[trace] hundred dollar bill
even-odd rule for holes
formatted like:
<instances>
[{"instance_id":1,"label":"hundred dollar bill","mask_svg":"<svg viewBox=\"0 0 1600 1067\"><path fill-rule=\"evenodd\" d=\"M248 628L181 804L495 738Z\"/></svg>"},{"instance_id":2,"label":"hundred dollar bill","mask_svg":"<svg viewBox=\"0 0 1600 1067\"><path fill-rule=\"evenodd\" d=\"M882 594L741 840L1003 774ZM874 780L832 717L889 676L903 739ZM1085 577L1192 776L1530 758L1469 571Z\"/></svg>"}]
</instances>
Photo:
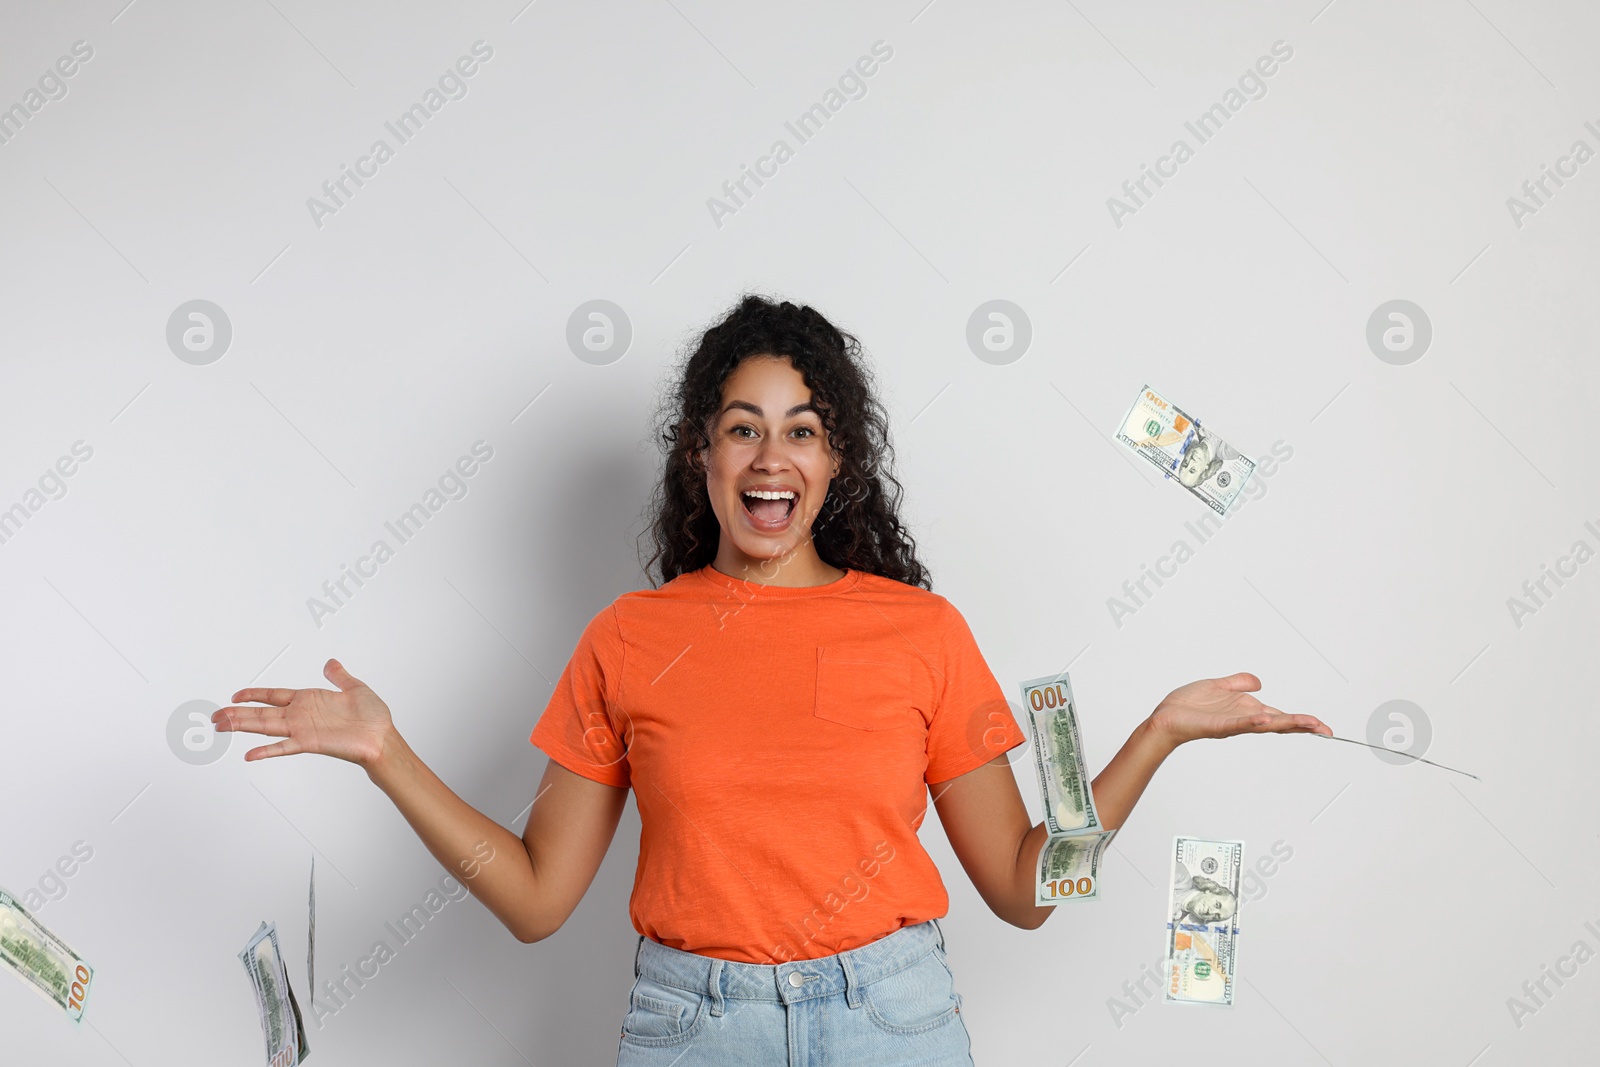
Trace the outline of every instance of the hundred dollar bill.
<instances>
[{"instance_id":1,"label":"hundred dollar bill","mask_svg":"<svg viewBox=\"0 0 1600 1067\"><path fill-rule=\"evenodd\" d=\"M1145 385L1115 436L1118 441L1159 468L1221 515L1225 515L1257 465L1168 400Z\"/></svg>"},{"instance_id":2,"label":"hundred dollar bill","mask_svg":"<svg viewBox=\"0 0 1600 1067\"><path fill-rule=\"evenodd\" d=\"M1217 841L1179 836L1175 840L1171 867L1172 883L1167 926L1167 956L1164 1001L1232 1006L1237 978L1237 947L1243 841Z\"/></svg>"},{"instance_id":3,"label":"hundred dollar bill","mask_svg":"<svg viewBox=\"0 0 1600 1067\"><path fill-rule=\"evenodd\" d=\"M311 869L308 896L308 941L307 960L308 982L308 994L314 1001L316 988L314 978L315 939L316 933L315 870L315 858L313 854Z\"/></svg>"},{"instance_id":4,"label":"hundred dollar bill","mask_svg":"<svg viewBox=\"0 0 1600 1067\"><path fill-rule=\"evenodd\" d=\"M305 1059L309 1051L299 1009L289 982L285 965L279 949L275 924L263 922L239 956L251 981L265 1038L268 1067L292 1067Z\"/></svg>"},{"instance_id":5,"label":"hundred dollar bill","mask_svg":"<svg viewBox=\"0 0 1600 1067\"><path fill-rule=\"evenodd\" d=\"M1091 899L1098 896L1100 860L1117 830L1106 830L1076 836L1048 837L1040 852L1036 883L1036 906L1053 905L1068 899Z\"/></svg>"},{"instance_id":6,"label":"hundred dollar bill","mask_svg":"<svg viewBox=\"0 0 1600 1067\"><path fill-rule=\"evenodd\" d=\"M40 923L9 893L0 888L0 959L37 992L63 1009L74 1025L80 1025L92 983L94 970L68 946Z\"/></svg>"},{"instance_id":7,"label":"hundred dollar bill","mask_svg":"<svg viewBox=\"0 0 1600 1067\"><path fill-rule=\"evenodd\" d=\"M1102 828L1094 803L1085 763L1083 748L1069 676L1063 673L1022 682L1023 702L1028 714L1048 831L1052 837L1078 833L1092 833Z\"/></svg>"},{"instance_id":8,"label":"hundred dollar bill","mask_svg":"<svg viewBox=\"0 0 1600 1067\"><path fill-rule=\"evenodd\" d=\"M1104 829L1094 804L1069 676L1064 672L1023 682L1021 686L1031 734L1044 809L1047 839L1041 848L1037 865L1035 905L1052 905L1066 900L1091 899L1098 895L1100 861L1115 832Z\"/></svg>"}]
</instances>

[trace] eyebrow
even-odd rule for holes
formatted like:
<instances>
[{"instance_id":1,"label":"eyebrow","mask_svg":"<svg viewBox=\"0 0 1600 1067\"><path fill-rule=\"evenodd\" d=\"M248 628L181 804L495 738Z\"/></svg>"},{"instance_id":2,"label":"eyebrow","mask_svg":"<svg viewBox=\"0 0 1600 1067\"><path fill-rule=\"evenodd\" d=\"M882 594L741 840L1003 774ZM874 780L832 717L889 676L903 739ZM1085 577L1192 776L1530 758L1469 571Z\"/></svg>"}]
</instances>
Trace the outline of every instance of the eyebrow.
<instances>
[{"instance_id":1,"label":"eyebrow","mask_svg":"<svg viewBox=\"0 0 1600 1067\"><path fill-rule=\"evenodd\" d=\"M763 410L757 405L741 400L733 400L728 403L719 414L725 414L728 410L739 409L748 411L758 416L764 416ZM816 412L817 410L811 402L807 401L792 407L785 413L784 417L791 417L806 411Z\"/></svg>"}]
</instances>

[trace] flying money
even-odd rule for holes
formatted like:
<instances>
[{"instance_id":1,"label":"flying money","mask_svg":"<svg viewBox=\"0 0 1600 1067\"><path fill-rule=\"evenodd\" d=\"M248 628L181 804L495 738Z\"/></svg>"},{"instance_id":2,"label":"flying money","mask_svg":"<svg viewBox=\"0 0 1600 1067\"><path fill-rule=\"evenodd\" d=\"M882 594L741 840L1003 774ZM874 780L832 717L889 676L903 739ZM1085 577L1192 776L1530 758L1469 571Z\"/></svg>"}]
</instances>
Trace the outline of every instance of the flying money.
<instances>
[{"instance_id":1,"label":"flying money","mask_svg":"<svg viewBox=\"0 0 1600 1067\"><path fill-rule=\"evenodd\" d=\"M1232 1006L1237 978L1237 944L1243 841L1217 841L1179 836L1174 838L1167 931L1165 1001Z\"/></svg>"},{"instance_id":2,"label":"flying money","mask_svg":"<svg viewBox=\"0 0 1600 1067\"><path fill-rule=\"evenodd\" d=\"M315 858L313 854L310 876L308 907L309 916L308 925L308 949L307 960L308 982L308 995L315 1000L314 962L316 927L315 874Z\"/></svg>"},{"instance_id":3,"label":"flying money","mask_svg":"<svg viewBox=\"0 0 1600 1067\"><path fill-rule=\"evenodd\" d=\"M1117 831L1113 829L1072 836L1048 837L1040 852L1036 882L1036 906L1054 905L1068 899L1092 899L1098 895L1100 860Z\"/></svg>"},{"instance_id":4,"label":"flying money","mask_svg":"<svg viewBox=\"0 0 1600 1067\"><path fill-rule=\"evenodd\" d=\"M268 1067L292 1067L305 1059L309 1051L299 1009L287 977L287 971L278 945L276 925L263 922L239 956L251 981L265 1040Z\"/></svg>"},{"instance_id":5,"label":"flying money","mask_svg":"<svg viewBox=\"0 0 1600 1067\"><path fill-rule=\"evenodd\" d=\"M1049 835L1055 837L1076 833L1092 833L1102 828L1093 800L1069 676L1062 673L1022 682L1023 703L1027 711Z\"/></svg>"},{"instance_id":6,"label":"flying money","mask_svg":"<svg viewBox=\"0 0 1600 1067\"><path fill-rule=\"evenodd\" d=\"M1388 747L1336 736L1313 734L1328 739L1359 745L1413 760L1470 777L1482 781L1476 774L1434 762L1412 754L1403 750Z\"/></svg>"},{"instance_id":7,"label":"flying money","mask_svg":"<svg viewBox=\"0 0 1600 1067\"><path fill-rule=\"evenodd\" d=\"M1064 672L1023 682L1021 687L1031 734L1044 809L1047 835L1037 861L1035 906L1052 905L1067 900L1095 899L1099 891L1099 864L1116 830L1104 830L1094 803L1069 676Z\"/></svg>"},{"instance_id":8,"label":"flying money","mask_svg":"<svg viewBox=\"0 0 1600 1067\"><path fill-rule=\"evenodd\" d=\"M0 888L0 959L37 992L63 1009L75 1026L80 1025L92 984L94 970L69 947L34 918L10 893Z\"/></svg>"},{"instance_id":9,"label":"flying money","mask_svg":"<svg viewBox=\"0 0 1600 1067\"><path fill-rule=\"evenodd\" d=\"M1157 467L1203 501L1219 515L1226 514L1256 466L1254 461L1240 453L1175 405L1145 385L1115 436L1119 442Z\"/></svg>"}]
</instances>

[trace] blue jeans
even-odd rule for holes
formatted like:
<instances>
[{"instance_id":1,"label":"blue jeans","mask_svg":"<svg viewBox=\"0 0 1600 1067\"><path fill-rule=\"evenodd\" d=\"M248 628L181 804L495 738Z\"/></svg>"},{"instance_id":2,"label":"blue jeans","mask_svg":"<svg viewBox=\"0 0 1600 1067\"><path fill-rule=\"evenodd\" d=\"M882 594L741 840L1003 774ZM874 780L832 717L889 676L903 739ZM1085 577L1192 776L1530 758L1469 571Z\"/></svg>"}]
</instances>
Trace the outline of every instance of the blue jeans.
<instances>
[{"instance_id":1,"label":"blue jeans","mask_svg":"<svg viewBox=\"0 0 1600 1067\"><path fill-rule=\"evenodd\" d=\"M937 919L903 928L870 944L825 957L774 965L734 962L674 949L640 936L628 1012L622 1026L617 1067L930 1067L972 1067L970 1043Z\"/></svg>"}]
</instances>

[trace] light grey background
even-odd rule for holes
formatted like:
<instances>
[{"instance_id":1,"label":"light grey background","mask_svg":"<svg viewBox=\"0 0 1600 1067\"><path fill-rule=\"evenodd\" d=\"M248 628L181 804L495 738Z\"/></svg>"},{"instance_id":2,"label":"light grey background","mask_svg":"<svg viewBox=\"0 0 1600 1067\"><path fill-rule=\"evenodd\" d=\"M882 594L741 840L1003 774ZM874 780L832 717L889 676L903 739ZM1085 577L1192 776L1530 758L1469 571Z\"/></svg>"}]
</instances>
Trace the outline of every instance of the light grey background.
<instances>
[{"instance_id":1,"label":"light grey background","mask_svg":"<svg viewBox=\"0 0 1600 1067\"><path fill-rule=\"evenodd\" d=\"M1506 1003L1599 924L1593 698L1600 562L1587 562L1534 613L1515 620L1507 601L1600 523L1593 428L1600 161L1589 161L1519 227L1506 201L1600 124L1599 15L1580 2L925 4L502 3L110 2L10 10L0 42L0 106L10 107L80 39L94 55L0 150L0 508L11 508L80 439L94 455L0 547L5 757L0 884L23 894L80 840L94 851L39 916L98 968L81 1032L16 980L0 979L7 1061L86 1065L255 1063L263 1041L237 953L262 919L274 919L303 993L306 870L318 855L319 978L356 962L443 874L385 798L351 765L308 757L244 765L245 734L208 766L179 761L166 742L173 709L255 684L315 687L331 654L384 695L413 746L469 801L518 830L545 761L525 740L586 620L619 593L645 585L633 548L658 460L645 423L671 356L750 286L814 306L865 341L888 403L919 548L1005 686L1070 665L1094 771L1167 690L1196 677L1255 670L1270 702L1362 739L1379 704L1410 699L1431 723L1429 758L1477 772L1483 782L1311 738L1261 737L1186 746L1162 769L1113 849L1099 902L1063 906L1039 932L1017 931L986 911L930 816L922 834L951 888L946 932L979 1064L1509 1064L1573 1062L1592 1046L1600 961L1590 961L1520 1021ZM545 943L521 946L474 900L450 905L311 1039L315 1063L611 1064L636 942L626 914L639 826L632 802L603 870L570 923ZM1293 853L1243 908L1239 1000L1231 1011L1136 1003L1121 989L1162 951L1167 853L1173 833L1244 839L1252 862L1280 842ZM1293 453L1137 613L1115 621L1106 601L1170 550L1204 506L1115 448L1110 435L1146 381L1256 457L1282 442ZM305 604L480 439L495 456L347 605L317 627ZM494 58L319 228L306 204L479 39ZM761 155L878 40L894 55L738 212L715 223L706 201ZM1368 316L1397 298L1425 309L1434 337L1420 361L1392 366L1367 347ZM623 358L597 366L567 348L568 316L595 298L623 307L634 334ZM209 366L178 360L165 341L169 315L203 298L230 317L231 347ZM1000 366L967 347L968 316L991 299L1023 308L1033 336L1022 358ZM1279 40L1294 53L1207 144L1184 130ZM1106 202L1181 136L1196 155L1118 227ZM1018 778L1037 817L1029 761Z\"/></svg>"}]
</instances>

